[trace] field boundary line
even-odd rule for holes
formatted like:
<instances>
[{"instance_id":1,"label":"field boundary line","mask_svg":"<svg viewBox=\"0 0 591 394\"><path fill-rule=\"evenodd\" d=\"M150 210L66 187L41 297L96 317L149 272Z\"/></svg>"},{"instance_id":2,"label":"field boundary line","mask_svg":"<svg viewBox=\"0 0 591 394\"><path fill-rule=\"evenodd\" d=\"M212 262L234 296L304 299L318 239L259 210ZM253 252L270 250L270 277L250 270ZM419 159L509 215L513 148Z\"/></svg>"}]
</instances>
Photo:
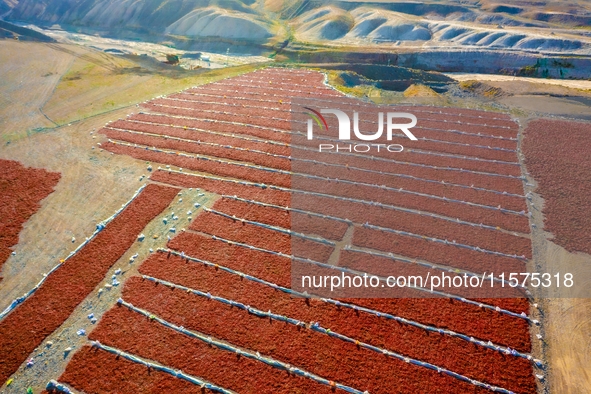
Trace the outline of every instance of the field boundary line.
<instances>
[{"instance_id":1,"label":"field boundary line","mask_svg":"<svg viewBox=\"0 0 591 394\"><path fill-rule=\"evenodd\" d=\"M486 249L466 244L458 243L454 241L449 241L446 239L425 236L418 234L390 228L365 223L360 225L365 228L397 234L419 239L427 240L427 241L449 245L474 251L480 252L497 256L517 259L524 262L529 260L523 255L519 256L513 253L513 255L491 250Z\"/></svg>"},{"instance_id":2,"label":"field boundary line","mask_svg":"<svg viewBox=\"0 0 591 394\"><path fill-rule=\"evenodd\" d=\"M319 236L310 236L306 234L293 231L279 226L269 225L264 223L253 221L243 218L237 217L233 215L229 215L223 212L212 209L203 206L203 210L205 211L231 220L249 224L270 230L283 234L300 238L335 247L335 242Z\"/></svg>"},{"instance_id":3,"label":"field boundary line","mask_svg":"<svg viewBox=\"0 0 591 394\"><path fill-rule=\"evenodd\" d=\"M369 248L357 247L353 245L344 245L343 250L367 254L379 257L383 257L410 264L416 264L428 268L435 269L456 274L462 273L482 279L486 279L484 275L475 273L467 270L435 263L420 259L414 259L406 256ZM251 224L257 226L280 233L305 239L331 246L335 246L335 243L322 237L313 237L280 227L258 222L227 214L223 212L203 207L204 211L235 221ZM351 222L350 225L355 225L376 230L390 232L397 234L404 235L433 242L437 242L481 252L499 255L506 257L515 258L525 262L528 260L521 256L510 255L461 244L451 242L433 237L428 237L402 231L366 224L362 224ZM531 295L528 289L519 282L516 287L526 291L527 295ZM498 278L493 278L495 282L510 284L509 280L502 280ZM325 218L331 218L323 215L319 216ZM193 230L187 230L190 232L200 232ZM206 233L213 236L214 234Z\"/></svg>"},{"instance_id":4,"label":"field boundary line","mask_svg":"<svg viewBox=\"0 0 591 394\"><path fill-rule=\"evenodd\" d=\"M302 173L295 173L291 171L277 169L260 165L250 164L246 162L237 161L199 154L192 154L173 150L156 148L141 144L131 143L111 139L107 139L110 143L127 147L178 156L183 156L187 158L238 166L273 173L279 173L283 175L296 176L323 181L334 182L357 186L362 186L402 193L448 202L466 205L473 207L496 211L517 216L527 217L525 210L517 211L500 207L502 206L495 207L482 204L423 193L404 189L366 183L352 181L344 179L330 178L314 175Z\"/></svg>"},{"instance_id":5,"label":"field boundary line","mask_svg":"<svg viewBox=\"0 0 591 394\"><path fill-rule=\"evenodd\" d=\"M238 122L219 120L208 118L202 118L185 115L172 114L164 112L139 112L138 115L149 116L154 116L166 118L193 120L214 123L220 123L238 126L267 130L284 134L296 134L289 131L266 126L254 125ZM489 173L484 171L470 170L454 167L440 167L427 164L400 161L387 159L382 157L375 157L375 160L384 161L391 163L428 168L438 170L465 172L488 176L509 178L523 180L523 176L518 176L506 174ZM290 145L273 139L267 143L285 146ZM360 157L363 158L362 155L344 152L337 152L341 155ZM300 149L314 151L313 149L301 148L295 144L290 146ZM160 125L183 128L180 126L166 124ZM250 139L254 140L258 137L244 137L244 139ZM186 127L189 129L202 130L196 128ZM335 152L325 152L331 154L338 154ZM134 120L130 120L139 123L141 121ZM158 123L144 122L150 124L156 124ZM266 140L258 140L263 142Z\"/></svg>"},{"instance_id":6,"label":"field boundary line","mask_svg":"<svg viewBox=\"0 0 591 394\"><path fill-rule=\"evenodd\" d=\"M351 222L351 224L379 231L382 231L410 237L457 247L493 255L504 257L517 259L524 262L529 261L524 255L520 256L507 254L465 244L447 241L447 239L442 239L434 237L430 237L395 229L374 225L367 223L359 223ZM322 237L315 237L293 231L289 229L281 227L250 220L225 213L217 210L204 207L204 211L232 220L250 224L285 234L329 245L334 246L334 242ZM481 277L477 274L473 273L466 271L471 275ZM454 270L457 268L451 267L450 269Z\"/></svg>"},{"instance_id":7,"label":"field boundary line","mask_svg":"<svg viewBox=\"0 0 591 394\"><path fill-rule=\"evenodd\" d=\"M225 80L221 80L212 83L211 85L218 86L230 87L234 88L236 93L238 90L235 88L241 88L264 89L269 90L269 86L248 85L246 84L238 85L231 83L230 84L224 83ZM447 123L459 123L467 125L476 126L481 126L493 128L506 129L511 130L512 128L508 126L486 125L488 124L473 123L463 122L457 121L459 122L444 122ZM276 90L284 92L305 93L311 93L308 91L300 90L296 89L292 89L272 88L272 90ZM342 96L327 96L330 97L335 97L344 98L350 96L346 96L341 92L333 88L328 88L328 86L325 90L326 92L333 91L339 92ZM441 115L452 115L454 114L443 113ZM218 90L226 92L227 90L220 89ZM511 122L511 120L505 120L503 121ZM206 85L202 85L201 87L208 86ZM195 89L194 87L189 89ZM486 117L481 119L487 119ZM500 119L494 119L497 120L502 120Z\"/></svg>"},{"instance_id":8,"label":"field boundary line","mask_svg":"<svg viewBox=\"0 0 591 394\"><path fill-rule=\"evenodd\" d=\"M205 173L200 174L192 172L181 171L170 168L163 168L159 167L158 170L164 173L168 172L176 174L197 177L248 186L252 186L264 189L270 189L290 193L298 193L336 199L366 205L375 206L387 209L427 216L461 224L493 230L500 231L509 234L515 235L513 231L503 229L497 226L493 226L480 223L478 224L434 213L421 211L403 207L376 202L345 197L336 196L322 193L291 189L279 186L263 184L249 181L223 177Z\"/></svg>"},{"instance_id":9,"label":"field boundary line","mask_svg":"<svg viewBox=\"0 0 591 394\"><path fill-rule=\"evenodd\" d=\"M234 245L248 249L277 256L284 258L318 266L342 272L346 272L355 275L364 274L357 271L342 267L332 266L327 264L308 259L298 257L257 247L251 245L225 239L218 236L207 234L210 238L230 245ZM450 298L458 301L476 306L517 318L525 320L539 326L539 322L530 318L529 316L520 314L492 305L478 302L458 296L434 290L432 291L419 287L409 286L408 288L426 292L446 298ZM159 251L170 253L185 259L189 259L195 261L216 267L221 267L220 265L209 262L193 257L187 255L183 252L179 252L168 248L160 248ZM313 297L322 299L322 297L317 297L303 293L296 292L288 288L290 294L295 294L299 296L302 294L307 298ZM274 288L280 288L280 285L270 284ZM380 281L385 281L385 278L379 277ZM240 273L246 277L247 274Z\"/></svg>"},{"instance_id":10,"label":"field boundary line","mask_svg":"<svg viewBox=\"0 0 591 394\"><path fill-rule=\"evenodd\" d=\"M166 100L191 103L200 104L215 105L217 104L229 107L246 108L253 108L274 111L279 111L283 113L294 114L292 113L304 114L307 112L301 111L287 111L277 107L263 107L252 105L243 105L213 102L190 100L178 98L162 97L161 100ZM482 145L477 145L452 141L440 140L422 137L418 140L421 140L452 145L477 148L516 153L517 149L513 149L498 147L494 147ZM359 123L378 124L378 122L361 119ZM398 134L397 134L393 137L407 138ZM292 119L291 122L304 123L300 121L297 121ZM291 121L287 117L284 121ZM421 127L415 127L412 129L419 128ZM297 132L295 133L302 134ZM152 104L155 105L159 104Z\"/></svg>"},{"instance_id":11,"label":"field boundary line","mask_svg":"<svg viewBox=\"0 0 591 394\"><path fill-rule=\"evenodd\" d=\"M67 394L82 394L82 393L73 389L69 386L59 382L55 380L51 380L47 383L46 388L46 390L55 392L56 391L60 393Z\"/></svg>"},{"instance_id":12,"label":"field boundary line","mask_svg":"<svg viewBox=\"0 0 591 394\"><path fill-rule=\"evenodd\" d=\"M434 364L426 362L357 340L321 326L319 322L312 322L308 323L285 316L275 314L270 311L266 312L238 302L173 283L148 276L143 276L148 280L189 293L240 309L260 318L267 318L299 327L306 328L318 333L327 335L345 342L352 343L362 348L418 366L446 374L459 380L470 383L476 386L507 394L514 394L513 392L500 387L478 381ZM332 384L329 380L321 378L314 374L286 364L268 356L253 355L251 352L245 351L229 343L225 343L211 338L210 336L180 327L161 318L150 312L134 306L120 298L117 303L131 310L178 332L224 350L230 351L243 356L263 362L274 367L283 369L325 384L356 394L365 394L360 391L337 383Z\"/></svg>"},{"instance_id":13,"label":"field boundary line","mask_svg":"<svg viewBox=\"0 0 591 394\"><path fill-rule=\"evenodd\" d=\"M473 133L452 129L442 129L419 126L415 126L414 129L420 129L458 134L483 138L487 138L503 140L517 142L517 138L511 137L496 136L492 135ZM262 102L275 103L277 100L254 99L241 97L241 96L227 96L223 98L234 100L245 100L253 102ZM204 93L195 93L184 90L175 94L182 94L186 95L210 97L215 98L219 98L219 95ZM306 100L330 102L330 101L312 98ZM354 106L357 104L349 103L348 106ZM432 119L425 119L429 121L437 121ZM214 104L217 102L208 102ZM338 102L334 102L334 104L339 104ZM219 89L211 89L215 91ZM420 113L424 111L416 111ZM274 95L277 97L282 97L280 96Z\"/></svg>"},{"instance_id":14,"label":"field boundary line","mask_svg":"<svg viewBox=\"0 0 591 394\"><path fill-rule=\"evenodd\" d=\"M202 333L184 328L176 325L146 310L136 307L120 298L117 303L136 313L140 314L168 328L222 350L228 351L247 358L261 362L275 368L281 369L300 376L308 378L322 384L337 388L353 394L364 394L364 392L342 384L334 382L302 369L275 359L269 356L261 355L250 350L234 345L229 342L217 339ZM253 308L249 307L241 303L229 300L173 283L146 276L141 276L154 282L161 283L171 288L175 288L228 305L233 306L260 317L268 314ZM278 321L281 321L293 324L297 320L288 318L278 319L278 315L270 314L268 317Z\"/></svg>"},{"instance_id":15,"label":"field boundary line","mask_svg":"<svg viewBox=\"0 0 591 394\"><path fill-rule=\"evenodd\" d=\"M430 332L449 336L463 340L504 354L527 359L536 365L542 365L540 360L534 359L530 354L518 351L502 345L495 344L490 341L480 340L470 336L447 329L437 327L425 324L409 319L387 313L345 302L329 298L319 298L284 287L221 265L186 255L183 257L182 254L174 250L166 249L159 249L161 253L168 252L178 257L181 257L192 262L197 263L216 268L228 273L271 288L296 297L319 299L321 302L333 305L337 307L343 307L368 314L388 320L391 320ZM147 275L142 275L142 278L152 281L158 281L162 283L173 283Z\"/></svg>"},{"instance_id":16,"label":"field boundary line","mask_svg":"<svg viewBox=\"0 0 591 394\"><path fill-rule=\"evenodd\" d=\"M447 272L455 274L466 274L469 276L477 277L483 280L488 280L484 274L478 274L467 270L430 262L419 258L414 259L401 255L390 252L386 252L373 249L349 245L345 245L342 250L371 255L373 256L386 258L397 261L410 264L416 264L423 267ZM529 290L520 283L514 287L524 289L529 297L530 293ZM510 282L496 277L492 279L496 282L508 284ZM522 312L522 316L524 316L526 312Z\"/></svg>"},{"instance_id":17,"label":"field boundary line","mask_svg":"<svg viewBox=\"0 0 591 394\"><path fill-rule=\"evenodd\" d=\"M221 387L208 382L204 380L185 373L180 370L175 370L162 364L147 360L116 348L101 344L99 341L91 341L91 346L94 348L100 349L124 358L135 363L143 365L149 368L170 374L174 377L187 381L204 389L207 389L224 394L238 394L233 391Z\"/></svg>"},{"instance_id":18,"label":"field boundary line","mask_svg":"<svg viewBox=\"0 0 591 394\"><path fill-rule=\"evenodd\" d=\"M514 123L513 119L506 119L494 117L473 116L469 115L451 113L451 112L416 110L416 108L428 108L433 106L418 105L406 103L399 106L403 108L413 108L414 111L424 113L439 115L446 115L458 117L465 117L477 119L486 119L498 121L510 122ZM193 92L204 88L215 91L224 92L228 92L228 90L212 88L213 83L198 86L194 86L177 93L200 95L204 93ZM340 102L323 98L312 97L310 98L306 98L306 100L338 104ZM347 104L351 106L372 107L358 100L360 102L351 102ZM244 94L255 96L261 96L261 93L245 92ZM266 94L267 97L283 97L285 96L274 94ZM490 114L495 114L495 112L480 110L473 110L480 112ZM516 138L508 137L501 137L489 135L484 135L486 136L496 138L511 138L516 140ZM337 98L341 99L352 97L344 95ZM445 123L456 123L461 124L461 121L453 122L454 121ZM233 93L237 93L239 90L229 90ZM240 97L233 96L229 98L238 98ZM512 128L507 126L506 128L510 129Z\"/></svg>"},{"instance_id":19,"label":"field boundary line","mask_svg":"<svg viewBox=\"0 0 591 394\"><path fill-rule=\"evenodd\" d=\"M152 137L167 140L172 140L233 150L255 153L291 161L297 161L306 162L340 168L388 176L398 177L423 182L438 184L443 184L449 186L475 190L513 197L524 198L526 196L502 191L453 183L418 177L406 174L387 172L329 162L324 162L312 159L297 158L292 156L269 152L256 149L245 148L237 146L210 142L173 136L166 134L162 134L110 126L105 126L103 130L110 130ZM243 139L250 142L259 143L264 143L267 141L245 138L239 138L234 134L230 135L225 133L208 131L202 129L165 125L161 125L148 122L134 122L132 123L144 124L159 127L166 127L179 128L185 130L193 130L202 133L207 133L227 138ZM312 149L308 149L287 144L279 146L293 149L293 148L312 151Z\"/></svg>"},{"instance_id":20,"label":"field boundary line","mask_svg":"<svg viewBox=\"0 0 591 394\"><path fill-rule=\"evenodd\" d=\"M183 107L149 102L147 103L142 103L143 107L153 110L153 107L169 108L184 111L198 111L204 113L218 114L239 117L246 116L250 118L268 119L281 122L307 124L303 121L290 120L260 115L245 115L222 111L210 110L201 110L188 107ZM520 166L519 162L510 162L501 160L480 158L475 156L469 156L458 154L439 152L441 151L415 150L410 149L408 150L423 154L448 157L458 159L481 162L490 163ZM337 142L340 140L320 135L315 138L333 142ZM291 132L290 134L301 136L305 136L305 133L297 132ZM244 124L248 126L254 126L249 124ZM401 135L400 138L404 138Z\"/></svg>"},{"instance_id":21,"label":"field boundary line","mask_svg":"<svg viewBox=\"0 0 591 394\"><path fill-rule=\"evenodd\" d=\"M288 255L281 252L277 252L243 243L226 239L215 235L207 234L214 240L256 251L274 255L285 258L337 271L349 273L353 275L363 276L363 272L343 267L334 266L313 260L292 255ZM445 292L414 286L407 286L407 288L430 293L441 297L450 298L455 300L491 310L528 321L537 325L540 323L536 320L532 320L529 316L520 314L501 308L500 307L478 302ZM386 277L378 276L379 280L386 283Z\"/></svg>"},{"instance_id":22,"label":"field boundary line","mask_svg":"<svg viewBox=\"0 0 591 394\"><path fill-rule=\"evenodd\" d=\"M34 293L38 290L41 286L51 274L77 253L93 239L114 219L134 201L142 191L146 188L147 184L140 187L128 201L121 206L122 207L112 215L98 224L97 224L96 229L90 237L86 237L85 241L80 244L75 250L71 252L47 273L43 274L43 278L35 286L22 296L14 300L5 310L0 313L0 321L4 319L11 311L15 309Z\"/></svg>"}]
</instances>

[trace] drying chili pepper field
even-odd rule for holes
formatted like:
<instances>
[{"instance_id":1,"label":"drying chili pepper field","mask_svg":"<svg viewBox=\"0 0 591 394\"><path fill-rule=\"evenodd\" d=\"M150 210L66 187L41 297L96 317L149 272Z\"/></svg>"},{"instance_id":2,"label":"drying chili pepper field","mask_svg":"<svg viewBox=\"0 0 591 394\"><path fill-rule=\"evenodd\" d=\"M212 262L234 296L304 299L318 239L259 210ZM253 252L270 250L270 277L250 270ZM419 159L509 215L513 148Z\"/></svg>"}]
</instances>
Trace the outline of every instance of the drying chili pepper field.
<instances>
[{"instance_id":1,"label":"drying chili pepper field","mask_svg":"<svg viewBox=\"0 0 591 394\"><path fill-rule=\"evenodd\" d=\"M18 235L23 225L33 213L37 211L42 200L53 191L59 180L60 175L56 173L50 173L42 169L26 168L16 161L0 160L0 263L0 268L12 253L11 248L18 243Z\"/></svg>"},{"instance_id":2,"label":"drying chili pepper field","mask_svg":"<svg viewBox=\"0 0 591 394\"><path fill-rule=\"evenodd\" d=\"M93 131L93 150L113 160L138 163L144 168L143 184L111 217L101 219L78 247L62 257L31 291L12 302L0 316L0 381L8 387L27 371L49 377L44 393L351 393L355 394L424 393L543 393L547 368L543 347L544 323L534 291L523 281L514 286L512 275L529 271L537 261L534 235L544 227L538 202L531 199L535 179L544 203L545 226L567 250L588 252L589 215L561 216L569 205L588 204L575 183L589 184L586 151L589 124L576 125L581 167L569 167L567 146L550 162L552 131L573 126L569 122L531 121L524 136L522 125L507 113L434 106L380 106L380 123L363 111L372 104L347 96L326 83L324 73L301 68L270 67L145 101L122 119L108 119L101 129ZM59 181L59 174L43 172L0 160L2 197L0 217L0 263L7 259L21 228ZM383 111L395 112L394 117L414 116L413 139L402 133L404 124L379 144L346 145L336 116L355 112L355 135L366 138L356 128L382 130ZM346 279L367 274L378 284L345 287ZM568 173L569 187L564 186L559 172ZM464 285L445 287L445 278ZM388 133L392 133L392 117L387 115ZM486 287L503 287L496 293Z\"/></svg>"}]
</instances>

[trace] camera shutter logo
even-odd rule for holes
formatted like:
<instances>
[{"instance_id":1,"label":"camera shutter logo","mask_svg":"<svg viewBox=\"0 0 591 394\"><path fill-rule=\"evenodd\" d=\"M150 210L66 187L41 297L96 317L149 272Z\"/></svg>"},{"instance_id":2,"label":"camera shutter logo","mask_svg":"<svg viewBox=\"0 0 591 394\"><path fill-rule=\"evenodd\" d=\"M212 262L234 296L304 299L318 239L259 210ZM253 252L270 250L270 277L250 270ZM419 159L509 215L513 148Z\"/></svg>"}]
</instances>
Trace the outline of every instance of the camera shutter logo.
<instances>
[{"instance_id":1,"label":"camera shutter logo","mask_svg":"<svg viewBox=\"0 0 591 394\"><path fill-rule=\"evenodd\" d=\"M343 111L336 109L321 109L320 112L308 107L303 107L312 112L307 114L312 118L307 121L307 140L313 140L313 121L315 121L321 129L329 130L328 124L322 114L332 114L337 117L339 130L338 135L338 139L344 141L351 140L351 121L348 115ZM388 112L386 116L386 126L387 140L391 142L394 130L400 130L411 140L416 141L418 140L409 129L417 125L417 119L415 115L407 113ZM359 113L354 110L353 117L353 131L357 139L364 141L373 141L378 139L382 136L384 128L384 112L378 113L378 130L373 134L363 134L359 128ZM399 119L405 118L410 120L410 123L393 123L393 119Z\"/></svg>"}]
</instances>

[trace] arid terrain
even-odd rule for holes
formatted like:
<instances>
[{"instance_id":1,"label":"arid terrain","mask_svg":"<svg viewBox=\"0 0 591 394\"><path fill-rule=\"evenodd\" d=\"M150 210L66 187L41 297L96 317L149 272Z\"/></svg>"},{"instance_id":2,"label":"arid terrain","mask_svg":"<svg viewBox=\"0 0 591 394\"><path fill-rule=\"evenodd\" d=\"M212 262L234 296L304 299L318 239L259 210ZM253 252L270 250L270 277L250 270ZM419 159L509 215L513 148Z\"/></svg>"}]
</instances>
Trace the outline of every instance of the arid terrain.
<instances>
[{"instance_id":1,"label":"arid terrain","mask_svg":"<svg viewBox=\"0 0 591 394\"><path fill-rule=\"evenodd\" d=\"M588 147L591 140L591 9L586 2L461 1L403 2L361 1L260 1L79 2L0 0L0 81L0 164L11 173L1 176L0 242L0 393L136 393L141 392L304 393L341 392L356 393L584 393L590 389L591 269L588 190L591 180ZM315 298L295 286L289 271L303 266L321 274L368 272L385 277L390 270L411 275L438 273L481 275L491 271L573 273L576 285L573 289L531 289L530 299L448 294L435 299L424 289L412 289L397 298L361 298L361 293ZM416 141L395 137L405 151L367 156L355 153L319 154L304 134L309 115L302 108L362 108L383 104L417 116ZM335 144L334 119L327 117L326 129L314 129L322 141Z\"/></svg>"}]
</instances>

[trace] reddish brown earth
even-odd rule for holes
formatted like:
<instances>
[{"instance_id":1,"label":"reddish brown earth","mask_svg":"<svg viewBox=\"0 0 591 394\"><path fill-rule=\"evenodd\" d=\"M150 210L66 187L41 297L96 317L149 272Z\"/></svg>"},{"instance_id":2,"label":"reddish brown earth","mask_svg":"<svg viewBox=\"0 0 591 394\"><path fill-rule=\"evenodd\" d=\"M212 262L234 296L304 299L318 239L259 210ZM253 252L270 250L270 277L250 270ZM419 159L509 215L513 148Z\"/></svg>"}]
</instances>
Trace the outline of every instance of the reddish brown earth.
<instances>
[{"instance_id":1,"label":"reddish brown earth","mask_svg":"<svg viewBox=\"0 0 591 394\"><path fill-rule=\"evenodd\" d=\"M10 255L12 247L18 244L20 232L24 224L40 207L40 202L53 192L60 178L60 174L47 171L43 169L28 168L15 161L4 160L0 159L0 268Z\"/></svg>"},{"instance_id":2,"label":"reddish brown earth","mask_svg":"<svg viewBox=\"0 0 591 394\"><path fill-rule=\"evenodd\" d=\"M553 242L572 252L579 251L591 254L591 184L591 124L585 123L545 120L536 120L529 123L525 132L523 151L526 157L526 167L538 184L537 192L544 198L544 213L546 229L554 234Z\"/></svg>"},{"instance_id":3,"label":"reddish brown earth","mask_svg":"<svg viewBox=\"0 0 591 394\"><path fill-rule=\"evenodd\" d=\"M178 155L174 152L170 153L159 152L133 147L114 144L109 142L102 145L105 149L114 153L128 155L137 159L159 163L166 163L186 169L213 174L224 177L229 177L246 180L252 182L258 182L285 187L289 187L291 181L289 175L270 172L229 163L214 162L203 158L195 158L182 156Z\"/></svg>"},{"instance_id":4,"label":"reddish brown earth","mask_svg":"<svg viewBox=\"0 0 591 394\"><path fill-rule=\"evenodd\" d=\"M195 128L205 130L209 130L231 134L232 133L283 142L289 142L291 138L290 134L263 128L248 127L247 125L222 123L223 122L215 122L211 119L195 118L178 118L170 117L165 114L151 113L139 113L128 119L159 124L166 126L171 125L190 128Z\"/></svg>"},{"instance_id":5,"label":"reddish brown earth","mask_svg":"<svg viewBox=\"0 0 591 394\"><path fill-rule=\"evenodd\" d=\"M410 276L420 276L424 281L418 282L418 286L429 288L432 283L429 278L435 276L439 278L445 275L445 283L451 283L457 275L459 283L464 283L464 272L453 269L442 270L419 264L415 264L413 260L371 255L357 251L342 251L339 257L338 266L347 268L360 272L381 276L385 278L395 273L395 277L405 277L400 281L407 281ZM488 304L492 304L517 313L529 313L529 303L525 300L526 296L521 289L508 286L502 287L490 287L490 275L488 273L483 286L477 288L460 286L453 289L439 289L448 293ZM425 291L392 286L387 288L370 288L348 289L346 296L357 298L409 298L440 297ZM516 298L523 298L522 303L516 305L512 300ZM326 275L335 274L326 270L321 274ZM332 297L340 297L339 292ZM435 289L437 283L433 283ZM302 278L298 277L300 283ZM296 283L293 279L291 283Z\"/></svg>"},{"instance_id":6,"label":"reddish brown earth","mask_svg":"<svg viewBox=\"0 0 591 394\"><path fill-rule=\"evenodd\" d=\"M476 206L418 195L411 194L394 190L390 190L362 185L356 185L325 181L324 182L308 179L298 178L292 180L292 186L296 189L368 201L377 201L386 204L443 215L452 218L457 218L477 224L481 223L491 226L498 226L507 230L525 232L529 232L528 219L524 216L502 212L496 209L484 208Z\"/></svg>"},{"instance_id":7,"label":"reddish brown earth","mask_svg":"<svg viewBox=\"0 0 591 394\"><path fill-rule=\"evenodd\" d=\"M528 352L530 347L529 327L526 321L460 302L451 300L411 299L354 299L354 303L425 323L447 328L481 338L488 338L498 343ZM173 239L168 245L172 248L192 256L237 270L286 287L290 286L289 260L263 253L249 250L194 234L181 234ZM520 313L529 311L528 301L523 299L509 300L483 300Z\"/></svg>"},{"instance_id":8,"label":"reddish brown earth","mask_svg":"<svg viewBox=\"0 0 591 394\"><path fill-rule=\"evenodd\" d=\"M151 101L151 105L160 105L182 109L201 111L217 114L215 116L223 116L225 121L230 119L224 113L231 112L231 116L248 118L251 117L256 119L255 124L259 124L259 120L255 117L272 117L274 121L282 120L288 123L291 119L290 113L286 113L284 106L269 106L262 102L255 106L251 103L239 105L224 105L224 103L199 101L177 100L163 98ZM415 148L461 155L469 155L475 157L486 159L510 162L515 162L515 152L495 150L473 146L469 147L453 144L449 144L433 141L417 141L415 142L405 142L411 148ZM419 131L419 138L428 138ZM473 128L471 132L478 133L479 129L475 130ZM333 125L329 121L329 127ZM289 126L284 129L288 130Z\"/></svg>"},{"instance_id":9,"label":"reddish brown earth","mask_svg":"<svg viewBox=\"0 0 591 394\"><path fill-rule=\"evenodd\" d=\"M156 132L174 136L181 136L201 135L190 129L186 131L182 127L210 130L230 134L234 133L282 142L290 142L292 137L286 133L270 130L216 122L209 120L202 120L182 118L174 118L159 114L143 114L134 115L130 120L153 123L155 125L148 125L123 121L114 122L112 126L132 130ZM447 168L440 160L437 165L441 169L435 169L423 167L412 167L413 175L427 179L441 180L466 185L473 185L490 189L515 193L522 193L522 185L521 180L454 171ZM234 139L230 140L226 139L226 143L233 141L230 145L256 148L273 153L279 153L275 150L281 148L270 144L261 144L257 146L243 140ZM362 157L354 157L354 166L380 171L384 171L384 164ZM394 173L408 173L410 166L394 163L388 163L388 171ZM330 162L353 166L351 157L335 155L330 157ZM316 152L311 151L307 152L298 152L298 157L315 160L327 160ZM491 168L487 167L482 171L489 172ZM462 163L461 168L467 168L466 163ZM169 129L169 125L178 126ZM159 128L153 127L160 124Z\"/></svg>"},{"instance_id":10,"label":"reddish brown earth","mask_svg":"<svg viewBox=\"0 0 591 394\"><path fill-rule=\"evenodd\" d=\"M398 160L385 163L362 157L354 157L342 155L332 155L328 158L323 158L319 153L311 151L297 151L298 157L302 158L322 161L321 159L326 160L330 160L330 163L334 163L378 171L411 175L424 179L441 181L463 185L479 187L502 192L504 191L517 194L523 193L523 188L521 180L513 178L492 176L469 172L462 172L452 168L448 168L440 163L435 168L431 168L419 165L415 165L410 161L406 164L400 164ZM489 173L491 169L483 171Z\"/></svg>"},{"instance_id":11,"label":"reddish brown earth","mask_svg":"<svg viewBox=\"0 0 591 394\"><path fill-rule=\"evenodd\" d=\"M126 251L136 239L141 230L156 216L164 210L178 193L178 189L157 185L148 185L121 214L112 221L84 247L50 275L40 288L30 297L0 322L0 381L6 381L26 359L29 354L49 335L59 327L85 298L104 278L107 271Z\"/></svg>"},{"instance_id":12,"label":"reddish brown earth","mask_svg":"<svg viewBox=\"0 0 591 394\"><path fill-rule=\"evenodd\" d=\"M505 233L497 230L466 225L455 222L434 217L390 209L369 206L354 202L342 201L335 202L332 198L315 196L297 199L298 208L342 218L347 218L356 223L363 223L368 222L374 225L392 229L396 229L416 234L457 242L510 254L524 255L531 258L531 241L527 238Z\"/></svg>"},{"instance_id":13,"label":"reddish brown earth","mask_svg":"<svg viewBox=\"0 0 591 394\"><path fill-rule=\"evenodd\" d=\"M437 155L417 154L410 152L401 152L396 155L397 160L408 161L414 163L436 166L461 168L474 171L493 172L500 174L516 176L520 176L520 169L518 165L499 162L494 162L477 160L469 160L458 157L445 157ZM145 104L146 108L156 113L201 119L205 116L217 121L241 123L246 122L253 125L282 130L289 130L291 126L291 122L284 120L275 120L261 115L257 117L251 116L240 116L229 113L223 113L213 112L205 113L199 110L166 106L160 106L149 104ZM388 157L386 153L376 153L376 156L383 157Z\"/></svg>"},{"instance_id":14,"label":"reddish brown earth","mask_svg":"<svg viewBox=\"0 0 591 394\"><path fill-rule=\"evenodd\" d=\"M516 149L517 145L516 139L511 140L507 138L515 138L517 130L515 123L510 120L501 121L495 120L485 120L490 126L482 126L482 118L473 118L463 117L467 123L475 122L479 130L475 131L472 124L454 123L449 120L455 117L447 112L444 117L434 114L422 114L420 109L416 107L395 107L396 109L419 114L421 115L417 125L413 130L421 130L421 136L428 138L487 146L499 147L509 149ZM266 97L246 97L236 94L222 97L212 91L207 91L204 86L199 94L184 92L167 96L171 99L185 101L190 103L217 104L216 110L240 107L251 107L255 106L268 108L273 111L274 116L279 117L284 116L280 111L283 106L292 104L291 99L281 100L281 104L277 99ZM336 99L330 100L345 110L359 110L359 106ZM446 129L474 134L472 135L462 135L448 131ZM366 119L373 120L378 118L374 116ZM364 115L360 114L362 122ZM168 102L173 105L174 101ZM505 137L503 139L494 137Z\"/></svg>"}]
</instances>

